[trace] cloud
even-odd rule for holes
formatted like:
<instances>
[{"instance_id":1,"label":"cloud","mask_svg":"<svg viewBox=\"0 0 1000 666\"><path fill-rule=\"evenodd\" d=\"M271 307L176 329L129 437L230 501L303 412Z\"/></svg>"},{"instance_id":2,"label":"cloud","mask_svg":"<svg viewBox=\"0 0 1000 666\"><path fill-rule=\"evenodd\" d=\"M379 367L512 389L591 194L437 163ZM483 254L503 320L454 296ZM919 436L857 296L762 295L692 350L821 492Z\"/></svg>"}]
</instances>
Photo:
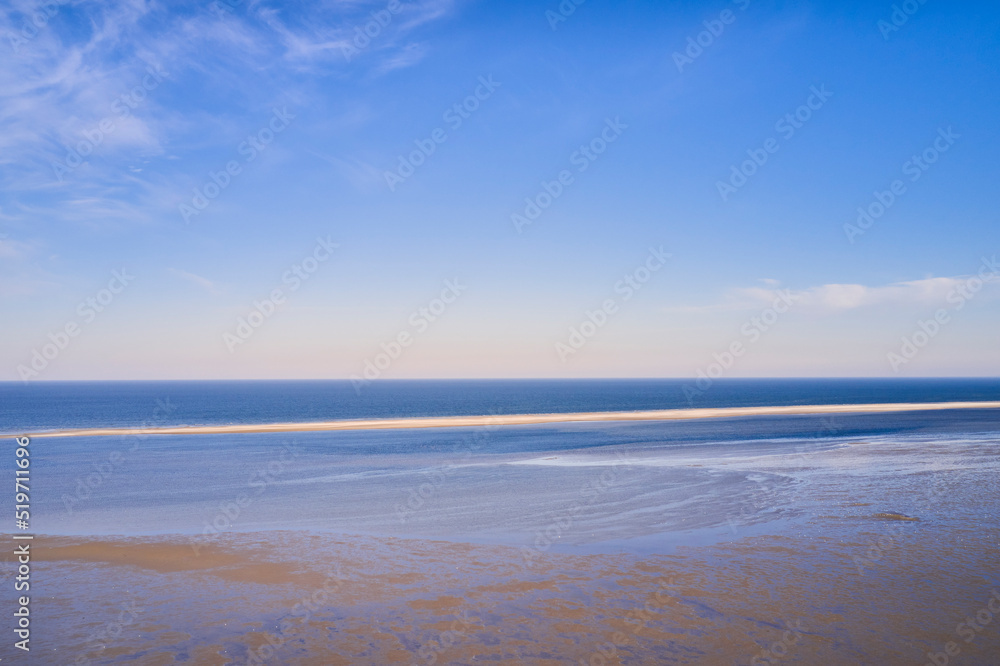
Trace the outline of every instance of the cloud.
<instances>
[{"instance_id":1,"label":"cloud","mask_svg":"<svg viewBox=\"0 0 1000 666\"><path fill-rule=\"evenodd\" d=\"M385 183L385 177L382 170L366 162L351 158L346 159L323 154L312 149L309 153L330 164L340 177L347 179L352 185L360 191L368 193L384 191Z\"/></svg>"},{"instance_id":2,"label":"cloud","mask_svg":"<svg viewBox=\"0 0 1000 666\"><path fill-rule=\"evenodd\" d=\"M274 9L263 8L256 11L256 15L277 34L285 50L285 57L292 60L308 60L325 58L336 52L337 57L342 57L343 50L350 46L350 37L344 30L338 30L332 33L328 30L321 30L312 35L292 30L281 21L279 11Z\"/></svg>"},{"instance_id":3,"label":"cloud","mask_svg":"<svg viewBox=\"0 0 1000 666\"><path fill-rule=\"evenodd\" d=\"M868 286L860 284L840 283L826 284L799 290L791 289L790 293L797 303L797 309L811 309L824 312L839 312L869 307L900 305L938 305L944 303L948 295L964 282L967 276L941 277L899 282L881 286ZM735 302L747 303L747 307L755 307L773 300L775 290L752 287L733 290L732 295Z\"/></svg>"},{"instance_id":4,"label":"cloud","mask_svg":"<svg viewBox=\"0 0 1000 666\"><path fill-rule=\"evenodd\" d=\"M31 296L44 292L53 292L66 286L61 278L50 273L46 268L47 262L40 257L47 249L46 244L37 239L19 240L13 238L8 234L0 232L0 299L17 298Z\"/></svg>"},{"instance_id":5,"label":"cloud","mask_svg":"<svg viewBox=\"0 0 1000 666\"><path fill-rule=\"evenodd\" d=\"M408 45L401 50L386 58L377 66L375 70L377 74L384 74L399 69L410 67L420 62L426 54L426 49L423 45L414 43Z\"/></svg>"},{"instance_id":6,"label":"cloud","mask_svg":"<svg viewBox=\"0 0 1000 666\"><path fill-rule=\"evenodd\" d=\"M225 292L219 287L216 283L208 279L193 273L173 268L168 268L168 272L174 276L182 279L197 285L213 295L219 295Z\"/></svg>"},{"instance_id":7,"label":"cloud","mask_svg":"<svg viewBox=\"0 0 1000 666\"><path fill-rule=\"evenodd\" d=\"M406 32L414 29L422 25L442 18L452 13L456 4L454 0L425 0L427 1L416 3L409 3L411 12L409 18L405 20L400 28L401 32Z\"/></svg>"},{"instance_id":8,"label":"cloud","mask_svg":"<svg viewBox=\"0 0 1000 666\"><path fill-rule=\"evenodd\" d=\"M143 1L104 3L23 3L3 14L16 33L28 18L40 11L48 16L47 22L19 43L0 70L0 185L4 191L4 204L12 209L46 211L60 221L78 218L94 199L108 200L94 209L94 220L107 211L129 206L117 168L107 167L136 154L161 154L162 131L157 121L155 103L145 98L140 107L123 114L114 105L140 85L149 63L135 57L129 42L140 32L139 25L152 9ZM80 154L72 159L74 166L66 168L67 155L78 148Z\"/></svg>"},{"instance_id":9,"label":"cloud","mask_svg":"<svg viewBox=\"0 0 1000 666\"><path fill-rule=\"evenodd\" d=\"M909 306L939 307L945 304L949 295L972 276L956 276L952 277L932 277L918 280L904 281L878 286L870 286L854 283L831 283L800 289L783 288L778 280L762 279L767 288L754 286L735 288L728 291L722 301L713 303L675 306L665 309L674 314L701 314L720 312L757 310L772 305L779 292L786 293L796 302L796 312L812 312L816 314L832 314L877 307Z\"/></svg>"},{"instance_id":10,"label":"cloud","mask_svg":"<svg viewBox=\"0 0 1000 666\"><path fill-rule=\"evenodd\" d=\"M317 103L316 77L379 74L420 63L427 48L404 37L415 29L450 13L452 1L407 2L371 46L371 59L346 61L342 47L355 37L355 28L372 20L371 13L386 9L385 0L341 1L318 0L267 6L258 2L153 3L142 0L47 2L18 0L0 7L0 48L6 51L0 71L0 204L11 211L35 210L60 223L84 223L94 228L125 223L144 224L177 204L163 206L168 196L150 196L151 190L190 192L190 182L203 180L201 152L231 151L238 141L238 127L254 128L276 103L308 107ZM166 77L133 105L121 101L143 82L151 67ZM37 12L50 12L46 24L12 48L8 43ZM114 126L90 145L102 124ZM79 164L65 171L68 157ZM78 146L81 158L69 157Z\"/></svg>"},{"instance_id":11,"label":"cloud","mask_svg":"<svg viewBox=\"0 0 1000 666\"><path fill-rule=\"evenodd\" d=\"M6 234L0 233L0 259L7 261L17 261L25 259L32 255L35 249L34 245L14 240L8 239Z\"/></svg>"}]
</instances>

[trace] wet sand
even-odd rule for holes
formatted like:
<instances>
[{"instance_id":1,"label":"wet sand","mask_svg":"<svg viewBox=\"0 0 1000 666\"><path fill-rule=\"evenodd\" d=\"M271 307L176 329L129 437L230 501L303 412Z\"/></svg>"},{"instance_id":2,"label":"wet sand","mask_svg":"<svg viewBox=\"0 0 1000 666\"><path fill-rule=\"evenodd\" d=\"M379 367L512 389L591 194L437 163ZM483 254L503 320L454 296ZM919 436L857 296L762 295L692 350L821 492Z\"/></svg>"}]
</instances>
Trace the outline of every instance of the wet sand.
<instances>
[{"instance_id":1,"label":"wet sand","mask_svg":"<svg viewBox=\"0 0 1000 666\"><path fill-rule=\"evenodd\" d=\"M39 650L36 663L118 663L166 664L188 660L196 664L474 664L478 663L545 664L924 664L927 651L940 652L948 642L959 642L963 664L989 664L1000 651L1000 613L967 643L955 635L956 624L990 606L1000 554L983 539L971 539L957 553L910 532L866 570L860 570L853 556L868 550L867 535L879 535L882 526L865 525L856 540L787 536L748 537L711 547L687 548L671 555L573 555L546 553L527 564L516 548L431 541L289 532L227 536L196 556L183 542L168 537L110 540L51 538L37 541L36 578L60 589L58 598L40 595L33 610L37 636L60 637L58 656Z\"/></svg>"},{"instance_id":2,"label":"wet sand","mask_svg":"<svg viewBox=\"0 0 1000 666\"><path fill-rule=\"evenodd\" d=\"M436 428L545 424L579 422L658 421L769 416L878 413L1000 408L1000 402L974 402L841 404L835 405L734 407L730 408L702 408L621 412L599 412L577 413L423 417L415 417L388 419L346 420L323 422L159 427L139 428L107 428L73 429L27 433L34 437L110 436L121 435L177 435L302 432Z\"/></svg>"}]
</instances>

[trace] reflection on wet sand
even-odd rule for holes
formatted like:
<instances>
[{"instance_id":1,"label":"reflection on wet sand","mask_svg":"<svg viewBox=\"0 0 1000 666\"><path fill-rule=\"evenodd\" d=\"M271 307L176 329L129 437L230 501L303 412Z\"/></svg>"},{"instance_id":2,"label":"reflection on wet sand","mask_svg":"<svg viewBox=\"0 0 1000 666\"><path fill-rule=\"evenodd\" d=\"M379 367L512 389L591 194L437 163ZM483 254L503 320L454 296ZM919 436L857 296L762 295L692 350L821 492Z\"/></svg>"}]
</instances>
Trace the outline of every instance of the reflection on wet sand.
<instances>
[{"instance_id":1,"label":"reflection on wet sand","mask_svg":"<svg viewBox=\"0 0 1000 666\"><path fill-rule=\"evenodd\" d=\"M200 664L261 663L301 664L472 663L583 664L734 663L739 664L924 663L926 653L955 640L955 625L989 599L1000 565L995 534L966 534L960 548L939 542L933 534L903 533L870 570L860 572L854 559L880 534L873 521L852 540L814 535L748 537L713 546L680 549L670 555L543 554L527 565L517 548L419 540L281 532L225 536L196 554L183 540L164 537L110 540L50 538L37 540L38 579L61 590L60 599L38 598L38 635L66 636L61 653L74 659L38 663L73 663L78 654L96 664L138 659L145 665L187 660ZM986 663L1000 651L1000 630L990 624L961 646L963 664ZM92 641L101 630L109 636L99 646ZM128 603L134 610L124 617L121 608Z\"/></svg>"}]
</instances>

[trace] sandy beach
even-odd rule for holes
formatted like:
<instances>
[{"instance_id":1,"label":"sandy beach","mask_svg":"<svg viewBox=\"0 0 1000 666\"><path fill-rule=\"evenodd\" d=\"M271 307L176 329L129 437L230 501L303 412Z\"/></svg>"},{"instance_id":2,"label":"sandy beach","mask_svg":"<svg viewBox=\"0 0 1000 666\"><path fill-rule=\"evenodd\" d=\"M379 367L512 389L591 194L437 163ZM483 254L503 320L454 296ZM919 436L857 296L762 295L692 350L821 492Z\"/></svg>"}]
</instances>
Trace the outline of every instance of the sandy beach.
<instances>
[{"instance_id":1,"label":"sandy beach","mask_svg":"<svg viewBox=\"0 0 1000 666\"><path fill-rule=\"evenodd\" d=\"M466 664L483 662L521 664L745 664L920 663L921 656L955 640L954 625L1000 596L978 573L999 563L986 538L964 545L961 562L976 560L982 569L942 569L939 552L909 525L878 561L859 568L855 557L886 531L874 521L853 539L783 536L758 537L661 556L544 554L527 567L515 548L416 540L284 533L225 536L196 556L181 540L168 538L96 539L52 538L38 541L38 576L72 591L76 599L89 598L103 579L128 590L119 598L98 597L86 612L44 597L38 601L39 631L63 635L60 663L116 663L122 660L161 665L185 660L200 664ZM1000 646L997 628L988 625L970 644L961 643L963 664L987 664ZM906 594L908 613L894 612L897 595ZM929 581L915 592L911 580Z\"/></svg>"},{"instance_id":2,"label":"sandy beach","mask_svg":"<svg viewBox=\"0 0 1000 666\"><path fill-rule=\"evenodd\" d=\"M659 421L772 416L877 413L974 409L999 409L999 401L975 402L899 403L770 406L678 409L623 412L553 413L547 414L509 414L466 416L448 416L345 420L322 422L189 426L133 428L94 428L57 430L23 434L38 438L43 437L113 436L128 435L173 435L314 432L354 430L375 430L524 425L582 422Z\"/></svg>"}]
</instances>

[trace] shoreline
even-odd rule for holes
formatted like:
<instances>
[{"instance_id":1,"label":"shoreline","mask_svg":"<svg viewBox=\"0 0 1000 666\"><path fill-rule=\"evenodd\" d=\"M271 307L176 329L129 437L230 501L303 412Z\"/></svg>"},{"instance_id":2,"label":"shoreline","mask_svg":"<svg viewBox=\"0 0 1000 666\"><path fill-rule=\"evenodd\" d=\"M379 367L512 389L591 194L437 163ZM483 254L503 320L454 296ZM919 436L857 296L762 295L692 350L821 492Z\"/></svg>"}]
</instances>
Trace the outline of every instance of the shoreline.
<instances>
[{"instance_id":1,"label":"shoreline","mask_svg":"<svg viewBox=\"0 0 1000 666\"><path fill-rule=\"evenodd\" d=\"M911 403L887 403L769 406L652 410L628 412L587 412L569 413L412 417L261 424L243 424L133 428L87 428L19 433L8 436L29 436L35 438L89 436L231 434L248 434L361 430L378 430L546 424L584 422L645 421L661 421L758 416L811 415L861 413L880 413L966 409L1000 409L1000 401L965 402Z\"/></svg>"}]
</instances>

